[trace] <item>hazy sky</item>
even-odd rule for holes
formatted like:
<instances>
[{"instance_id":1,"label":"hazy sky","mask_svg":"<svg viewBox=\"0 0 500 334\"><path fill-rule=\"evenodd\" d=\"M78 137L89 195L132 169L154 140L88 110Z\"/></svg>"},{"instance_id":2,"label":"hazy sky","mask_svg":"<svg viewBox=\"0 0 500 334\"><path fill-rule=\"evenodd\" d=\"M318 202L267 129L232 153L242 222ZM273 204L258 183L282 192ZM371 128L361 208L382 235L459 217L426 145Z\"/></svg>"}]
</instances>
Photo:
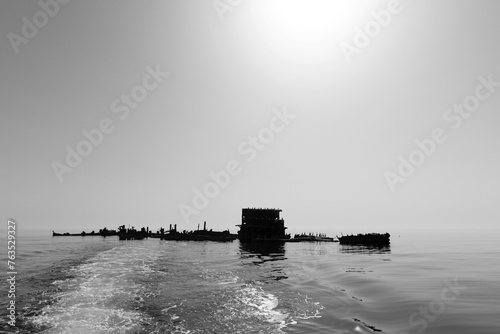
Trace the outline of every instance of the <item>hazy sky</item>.
<instances>
[{"instance_id":1,"label":"hazy sky","mask_svg":"<svg viewBox=\"0 0 500 334\"><path fill-rule=\"evenodd\" d=\"M383 232L401 228L498 228L500 180L500 130L500 2L496 1L315 1L270 0L170 1L62 1L0 1L0 123L1 183L0 208L4 219L15 218L20 229L88 230L125 225L157 227L177 223L179 229L192 229L206 220L209 228L237 230L243 207L281 207L286 224L292 231ZM93 134L94 145L82 132L86 130ZM67 163L68 149L81 157L72 156ZM219 186L210 173L219 173Z\"/></svg>"}]
</instances>

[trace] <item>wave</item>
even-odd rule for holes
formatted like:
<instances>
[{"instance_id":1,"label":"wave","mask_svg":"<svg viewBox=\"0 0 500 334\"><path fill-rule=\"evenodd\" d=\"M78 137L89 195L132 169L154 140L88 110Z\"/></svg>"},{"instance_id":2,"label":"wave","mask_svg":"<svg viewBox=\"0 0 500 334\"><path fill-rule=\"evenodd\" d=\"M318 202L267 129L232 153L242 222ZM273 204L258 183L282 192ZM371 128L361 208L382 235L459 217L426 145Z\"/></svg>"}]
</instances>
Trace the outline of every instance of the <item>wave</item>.
<instances>
[{"instance_id":1,"label":"wave","mask_svg":"<svg viewBox=\"0 0 500 334\"><path fill-rule=\"evenodd\" d=\"M248 333L261 331L267 333L283 333L284 328L302 319L318 317L323 306L302 294L284 289L274 289L272 285L260 281L250 280L234 266L224 264L216 268L200 260L186 247L176 250L173 245L147 241L126 242L122 246L103 251L94 256L61 271L56 279L52 276L50 295L44 303L34 310L26 310L24 314L24 333L44 333L48 334L81 333Z\"/></svg>"}]
</instances>

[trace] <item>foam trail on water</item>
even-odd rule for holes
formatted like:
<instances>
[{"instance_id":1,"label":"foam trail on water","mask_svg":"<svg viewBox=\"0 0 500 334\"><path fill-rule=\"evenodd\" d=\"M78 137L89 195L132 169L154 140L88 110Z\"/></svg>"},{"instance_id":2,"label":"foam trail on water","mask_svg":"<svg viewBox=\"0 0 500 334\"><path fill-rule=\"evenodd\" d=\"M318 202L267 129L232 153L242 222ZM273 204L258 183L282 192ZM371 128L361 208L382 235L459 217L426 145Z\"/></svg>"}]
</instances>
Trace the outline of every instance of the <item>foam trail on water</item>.
<instances>
[{"instance_id":1,"label":"foam trail on water","mask_svg":"<svg viewBox=\"0 0 500 334\"><path fill-rule=\"evenodd\" d=\"M33 317L31 321L40 328L45 328L44 333L139 333L144 332L143 325L151 322L148 316L141 312L143 297L146 293L144 285L136 283L138 277L145 277L153 271L150 266L158 258L153 252L145 252L141 245L130 246L130 244L106 251L78 266L69 269L70 279L54 282L62 292L55 295L55 303L45 306L37 316Z\"/></svg>"}]
</instances>

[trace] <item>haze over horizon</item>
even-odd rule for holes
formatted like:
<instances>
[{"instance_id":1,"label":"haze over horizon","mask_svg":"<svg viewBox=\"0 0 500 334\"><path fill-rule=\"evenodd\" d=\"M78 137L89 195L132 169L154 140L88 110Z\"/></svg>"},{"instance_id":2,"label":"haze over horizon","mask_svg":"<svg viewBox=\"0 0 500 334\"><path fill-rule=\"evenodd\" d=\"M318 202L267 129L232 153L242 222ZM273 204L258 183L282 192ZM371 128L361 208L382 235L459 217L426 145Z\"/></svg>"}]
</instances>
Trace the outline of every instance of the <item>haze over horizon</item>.
<instances>
[{"instance_id":1,"label":"haze over horizon","mask_svg":"<svg viewBox=\"0 0 500 334\"><path fill-rule=\"evenodd\" d=\"M178 223L178 230L191 230L207 221L208 229L237 231L242 207L279 207L290 231L389 232L393 229L499 229L500 114L500 38L499 1L334 1L264 0L233 2L146 1L39 1L0 2L0 153L2 157L0 207L5 219L16 219L19 230L40 229L71 231L128 226L158 228Z\"/></svg>"}]
</instances>

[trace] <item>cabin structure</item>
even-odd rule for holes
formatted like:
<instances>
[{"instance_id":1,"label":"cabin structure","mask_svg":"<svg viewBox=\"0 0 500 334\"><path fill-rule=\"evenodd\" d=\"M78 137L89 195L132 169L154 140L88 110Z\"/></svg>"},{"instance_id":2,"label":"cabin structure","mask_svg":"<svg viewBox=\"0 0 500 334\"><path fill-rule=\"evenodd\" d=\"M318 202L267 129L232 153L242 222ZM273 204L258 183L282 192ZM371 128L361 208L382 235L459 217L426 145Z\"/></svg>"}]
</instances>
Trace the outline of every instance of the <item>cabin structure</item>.
<instances>
[{"instance_id":1,"label":"cabin structure","mask_svg":"<svg viewBox=\"0 0 500 334\"><path fill-rule=\"evenodd\" d=\"M242 221L241 225L235 225L240 227L238 234L238 238L242 241L271 240L281 240L290 238L290 235L285 234L286 227L284 225L284 220L280 216L281 209L261 208L242 208Z\"/></svg>"}]
</instances>

